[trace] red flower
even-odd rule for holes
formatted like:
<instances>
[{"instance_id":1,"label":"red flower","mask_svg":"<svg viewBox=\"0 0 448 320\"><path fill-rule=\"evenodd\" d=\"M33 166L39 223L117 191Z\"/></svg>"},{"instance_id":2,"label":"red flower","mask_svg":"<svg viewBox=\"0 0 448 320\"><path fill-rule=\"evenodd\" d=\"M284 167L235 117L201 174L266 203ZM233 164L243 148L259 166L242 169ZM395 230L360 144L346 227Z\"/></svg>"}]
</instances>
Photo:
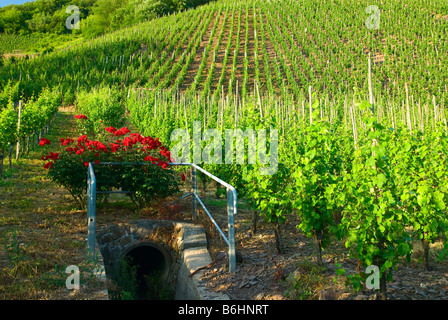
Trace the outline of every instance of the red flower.
<instances>
[{"instance_id":1,"label":"red flower","mask_svg":"<svg viewBox=\"0 0 448 320\"><path fill-rule=\"evenodd\" d=\"M79 119L79 120L83 119L87 119L87 116L86 116L82 114L81 115L77 115L73 116L76 118L74 119Z\"/></svg>"},{"instance_id":2,"label":"red flower","mask_svg":"<svg viewBox=\"0 0 448 320\"><path fill-rule=\"evenodd\" d=\"M95 165L98 165L99 161L100 160L95 160Z\"/></svg>"},{"instance_id":3,"label":"red flower","mask_svg":"<svg viewBox=\"0 0 448 320\"><path fill-rule=\"evenodd\" d=\"M160 161L156 164L160 166L164 169L166 169L168 167L168 163L167 163L163 161Z\"/></svg>"},{"instance_id":4,"label":"red flower","mask_svg":"<svg viewBox=\"0 0 448 320\"><path fill-rule=\"evenodd\" d=\"M59 153L55 153L51 152L50 153L47 157L46 155L47 159L58 160L59 158Z\"/></svg>"},{"instance_id":5,"label":"red flower","mask_svg":"<svg viewBox=\"0 0 448 320\"><path fill-rule=\"evenodd\" d=\"M131 131L126 127L124 127L120 129L123 135L125 135Z\"/></svg>"},{"instance_id":6,"label":"red flower","mask_svg":"<svg viewBox=\"0 0 448 320\"><path fill-rule=\"evenodd\" d=\"M52 168L53 167L53 163L51 162L49 162L45 164L44 167L46 169Z\"/></svg>"},{"instance_id":7,"label":"red flower","mask_svg":"<svg viewBox=\"0 0 448 320\"><path fill-rule=\"evenodd\" d=\"M171 155L167 148L162 146L163 147L160 147L159 153L164 156L168 159L171 159Z\"/></svg>"},{"instance_id":8,"label":"red flower","mask_svg":"<svg viewBox=\"0 0 448 320\"><path fill-rule=\"evenodd\" d=\"M181 175L181 180L184 181L186 180L185 174L183 172Z\"/></svg>"},{"instance_id":9,"label":"red flower","mask_svg":"<svg viewBox=\"0 0 448 320\"><path fill-rule=\"evenodd\" d=\"M118 151L120 147L120 145L112 143L110 145L111 147L111 151L114 153Z\"/></svg>"},{"instance_id":10,"label":"red flower","mask_svg":"<svg viewBox=\"0 0 448 320\"><path fill-rule=\"evenodd\" d=\"M96 150L100 150L105 152L106 153L108 152L107 147L102 143L98 141L94 141L97 143L95 144Z\"/></svg>"},{"instance_id":11,"label":"red flower","mask_svg":"<svg viewBox=\"0 0 448 320\"><path fill-rule=\"evenodd\" d=\"M40 142L39 143L40 146L43 146L47 144L49 145L51 143L50 140L49 140L45 138L41 138Z\"/></svg>"},{"instance_id":12,"label":"red flower","mask_svg":"<svg viewBox=\"0 0 448 320\"><path fill-rule=\"evenodd\" d=\"M131 133L130 135L132 139L132 143L135 144L138 142L143 142L144 138L145 137L143 137L138 133Z\"/></svg>"},{"instance_id":13,"label":"red flower","mask_svg":"<svg viewBox=\"0 0 448 320\"><path fill-rule=\"evenodd\" d=\"M132 139L128 137L127 137L123 139L123 144L124 146L128 146L132 143Z\"/></svg>"},{"instance_id":14,"label":"red flower","mask_svg":"<svg viewBox=\"0 0 448 320\"><path fill-rule=\"evenodd\" d=\"M86 141L87 141L87 136L85 135L83 135L79 137L78 140L78 145L82 144L80 143Z\"/></svg>"},{"instance_id":15,"label":"red flower","mask_svg":"<svg viewBox=\"0 0 448 320\"><path fill-rule=\"evenodd\" d=\"M60 139L61 143L61 145L68 145L69 143L73 143L74 141L74 140L69 138L68 136L67 139L63 139L63 138Z\"/></svg>"},{"instance_id":16,"label":"red flower","mask_svg":"<svg viewBox=\"0 0 448 320\"><path fill-rule=\"evenodd\" d=\"M114 133L118 130L116 128L112 127L107 127L104 129L110 133Z\"/></svg>"},{"instance_id":17,"label":"red flower","mask_svg":"<svg viewBox=\"0 0 448 320\"><path fill-rule=\"evenodd\" d=\"M89 164L88 160L87 162L86 160L84 163L85 166L88 166Z\"/></svg>"}]
</instances>

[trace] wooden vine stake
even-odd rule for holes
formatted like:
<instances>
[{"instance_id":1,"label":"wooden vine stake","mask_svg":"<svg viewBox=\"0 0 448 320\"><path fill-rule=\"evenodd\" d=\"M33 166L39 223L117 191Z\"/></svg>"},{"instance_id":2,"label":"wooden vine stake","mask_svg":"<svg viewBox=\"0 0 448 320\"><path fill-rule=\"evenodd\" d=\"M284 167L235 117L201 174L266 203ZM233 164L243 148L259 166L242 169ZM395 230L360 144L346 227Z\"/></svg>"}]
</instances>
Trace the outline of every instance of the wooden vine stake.
<instances>
[{"instance_id":1,"label":"wooden vine stake","mask_svg":"<svg viewBox=\"0 0 448 320\"><path fill-rule=\"evenodd\" d=\"M312 102L313 104L312 97L312 87L310 84L309 89L309 108L310 122L310 126L312 123Z\"/></svg>"},{"instance_id":2,"label":"wooden vine stake","mask_svg":"<svg viewBox=\"0 0 448 320\"><path fill-rule=\"evenodd\" d=\"M433 99L434 112L434 126L436 129L436 131L438 131L437 128L437 123L439 116L439 114L435 98L434 94L433 97L432 101Z\"/></svg>"},{"instance_id":3,"label":"wooden vine stake","mask_svg":"<svg viewBox=\"0 0 448 320\"><path fill-rule=\"evenodd\" d=\"M394 114L393 105L391 104L389 105L390 107L391 118L393 130L395 131L395 121Z\"/></svg>"},{"instance_id":4,"label":"wooden vine stake","mask_svg":"<svg viewBox=\"0 0 448 320\"><path fill-rule=\"evenodd\" d=\"M409 94L408 87L407 83L405 83L406 99L406 108L407 122L408 128L410 132L411 136L412 134L412 128L411 115L409 101Z\"/></svg>"},{"instance_id":5,"label":"wooden vine stake","mask_svg":"<svg viewBox=\"0 0 448 320\"><path fill-rule=\"evenodd\" d=\"M357 148L357 130L355 117L354 112L354 108L355 104L354 104L350 107L350 114L352 122L353 133L354 143L355 151ZM354 98L354 102L355 103L355 97Z\"/></svg>"},{"instance_id":6,"label":"wooden vine stake","mask_svg":"<svg viewBox=\"0 0 448 320\"><path fill-rule=\"evenodd\" d=\"M368 64L368 76L369 96L369 102L371 106L372 117L373 116L375 116L375 107L373 89L372 78L371 73L372 75L371 68L371 56L369 51ZM377 145L377 140L375 139L372 140L372 144L373 146ZM373 129L372 127L372 131L375 131L374 127Z\"/></svg>"},{"instance_id":7,"label":"wooden vine stake","mask_svg":"<svg viewBox=\"0 0 448 320\"><path fill-rule=\"evenodd\" d=\"M257 100L258 105L260 110L261 121L263 121L263 117L262 102L260 95L258 84L257 82L256 84Z\"/></svg>"},{"instance_id":8,"label":"wooden vine stake","mask_svg":"<svg viewBox=\"0 0 448 320\"><path fill-rule=\"evenodd\" d=\"M17 161L19 156L20 144L20 129L21 113L22 101L19 101L18 121L17 130L18 138L16 148L16 158L15 160Z\"/></svg>"}]
</instances>

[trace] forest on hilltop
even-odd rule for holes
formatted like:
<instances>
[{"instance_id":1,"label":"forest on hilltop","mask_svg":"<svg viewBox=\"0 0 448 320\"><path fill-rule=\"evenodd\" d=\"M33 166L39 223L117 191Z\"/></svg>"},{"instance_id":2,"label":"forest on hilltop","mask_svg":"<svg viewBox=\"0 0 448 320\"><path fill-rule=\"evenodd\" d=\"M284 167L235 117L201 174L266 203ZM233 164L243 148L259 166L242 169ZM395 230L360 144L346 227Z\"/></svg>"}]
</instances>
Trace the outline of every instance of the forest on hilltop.
<instances>
[{"instance_id":1,"label":"forest on hilltop","mask_svg":"<svg viewBox=\"0 0 448 320\"><path fill-rule=\"evenodd\" d=\"M86 36L95 36L143 21L152 19L156 17L191 8L207 3L210 0L79 0L75 2L67 0L38 0L34 2L28 2L21 5L11 5L0 8L0 33L11 35L23 35L32 33L47 34L53 34L82 33ZM65 22L69 15L66 10L69 5L74 5L78 7L80 11L80 19L85 20L85 25L80 29L68 29Z\"/></svg>"}]
</instances>

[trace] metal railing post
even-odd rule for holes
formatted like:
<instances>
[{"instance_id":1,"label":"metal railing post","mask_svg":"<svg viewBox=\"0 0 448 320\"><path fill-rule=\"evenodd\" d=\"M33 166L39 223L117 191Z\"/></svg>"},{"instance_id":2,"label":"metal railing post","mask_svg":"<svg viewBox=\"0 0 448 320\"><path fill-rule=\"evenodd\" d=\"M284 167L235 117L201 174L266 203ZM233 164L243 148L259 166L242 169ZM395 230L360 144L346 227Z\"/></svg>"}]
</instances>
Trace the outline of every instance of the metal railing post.
<instances>
[{"instance_id":1,"label":"metal railing post","mask_svg":"<svg viewBox=\"0 0 448 320\"><path fill-rule=\"evenodd\" d=\"M193 195L192 199L193 215L193 221L196 222L197 222L197 198L196 200L197 192L197 171L195 167L193 165L192 167L192 191Z\"/></svg>"},{"instance_id":2,"label":"metal railing post","mask_svg":"<svg viewBox=\"0 0 448 320\"><path fill-rule=\"evenodd\" d=\"M87 202L88 224L88 247L90 252L94 257L95 253L95 249L96 227L96 180L92 165L93 164L89 163L88 173L87 190Z\"/></svg>"},{"instance_id":3,"label":"metal railing post","mask_svg":"<svg viewBox=\"0 0 448 320\"><path fill-rule=\"evenodd\" d=\"M235 189L227 188L227 200L228 222L228 231L229 253L229 272L234 272L236 268L236 259L235 238L235 223L234 216L236 212L237 204L237 195Z\"/></svg>"},{"instance_id":4,"label":"metal railing post","mask_svg":"<svg viewBox=\"0 0 448 320\"><path fill-rule=\"evenodd\" d=\"M192 169L192 192L185 195L171 203L171 204L188 196L192 195L193 217L193 221L196 222L198 221L197 207L199 203L202 207L229 247L228 255L229 257L229 272L235 272L236 268L235 229L235 219L234 217L237 213L237 193L235 188L229 184L225 182L193 163L168 163L171 165L189 165ZM227 202L228 224L228 236L226 236L197 194L197 171L201 171L202 173L216 181L227 188ZM105 191L101 190L97 192L96 187L96 178L92 163L89 163L87 181L87 203L88 225L88 247L90 254L94 257L95 253L96 235L96 197L97 193L128 193L131 191ZM99 165L119 165L125 163L104 162L100 162ZM146 165L146 163L132 163L130 162L125 164L140 165Z\"/></svg>"}]
</instances>

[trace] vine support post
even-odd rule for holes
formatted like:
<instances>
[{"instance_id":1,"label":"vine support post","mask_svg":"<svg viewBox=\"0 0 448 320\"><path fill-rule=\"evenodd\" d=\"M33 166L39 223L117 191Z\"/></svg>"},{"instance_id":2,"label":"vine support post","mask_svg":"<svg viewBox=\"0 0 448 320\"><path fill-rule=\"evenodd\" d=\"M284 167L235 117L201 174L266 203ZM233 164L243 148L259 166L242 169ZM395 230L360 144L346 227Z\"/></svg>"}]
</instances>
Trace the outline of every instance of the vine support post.
<instances>
[{"instance_id":1,"label":"vine support post","mask_svg":"<svg viewBox=\"0 0 448 320\"><path fill-rule=\"evenodd\" d=\"M374 96L373 89L372 76L371 59L371 55L369 51L368 64L368 76L369 96L369 100L371 107L372 117L376 116L375 115L375 109ZM378 143L376 139L373 139L372 142L372 146L376 146ZM372 126L372 132L376 131L375 130L374 126L373 128ZM373 150L372 154L375 155L375 153Z\"/></svg>"},{"instance_id":2,"label":"vine support post","mask_svg":"<svg viewBox=\"0 0 448 320\"><path fill-rule=\"evenodd\" d=\"M407 83L405 83L406 101L406 114L408 130L409 130L411 135L412 135L412 124L410 108L409 101L409 92Z\"/></svg>"},{"instance_id":3,"label":"vine support post","mask_svg":"<svg viewBox=\"0 0 448 320\"><path fill-rule=\"evenodd\" d=\"M227 188L227 198L228 220L228 230L229 252L229 272L231 273L235 271L236 267L236 260L235 237L235 225L234 216L236 211L237 205L237 194L235 189Z\"/></svg>"},{"instance_id":4,"label":"vine support post","mask_svg":"<svg viewBox=\"0 0 448 320\"><path fill-rule=\"evenodd\" d=\"M354 143L355 151L357 148L357 132L356 121L354 113L355 112L354 108L355 104L355 100L354 98L354 102L353 106L350 107L350 114L352 122L353 134Z\"/></svg>"},{"instance_id":5,"label":"vine support post","mask_svg":"<svg viewBox=\"0 0 448 320\"><path fill-rule=\"evenodd\" d=\"M197 202L196 198L197 194L197 171L195 167L193 165L192 167L192 191L193 195L192 200L192 207L193 221L196 222L197 222Z\"/></svg>"},{"instance_id":6,"label":"vine support post","mask_svg":"<svg viewBox=\"0 0 448 320\"><path fill-rule=\"evenodd\" d=\"M371 55L369 51L368 66L368 77L369 95L369 101L371 105L371 109L372 115L373 117L375 114L374 96L373 91L372 76L371 59Z\"/></svg>"},{"instance_id":7,"label":"vine support post","mask_svg":"<svg viewBox=\"0 0 448 320\"><path fill-rule=\"evenodd\" d=\"M92 163L89 163L88 171L87 196L87 202L88 224L88 246L89 252L93 257L95 253L96 223L96 180L95 175L93 169Z\"/></svg>"},{"instance_id":8,"label":"vine support post","mask_svg":"<svg viewBox=\"0 0 448 320\"><path fill-rule=\"evenodd\" d=\"M312 87L310 84L309 89L309 110L310 122L310 126L312 123L312 103L313 105L312 96Z\"/></svg>"},{"instance_id":9,"label":"vine support post","mask_svg":"<svg viewBox=\"0 0 448 320\"><path fill-rule=\"evenodd\" d=\"M17 161L19 157L20 143L20 127L21 115L21 111L22 101L19 101L18 119L17 132L18 137L16 147L16 156L15 160Z\"/></svg>"}]
</instances>

